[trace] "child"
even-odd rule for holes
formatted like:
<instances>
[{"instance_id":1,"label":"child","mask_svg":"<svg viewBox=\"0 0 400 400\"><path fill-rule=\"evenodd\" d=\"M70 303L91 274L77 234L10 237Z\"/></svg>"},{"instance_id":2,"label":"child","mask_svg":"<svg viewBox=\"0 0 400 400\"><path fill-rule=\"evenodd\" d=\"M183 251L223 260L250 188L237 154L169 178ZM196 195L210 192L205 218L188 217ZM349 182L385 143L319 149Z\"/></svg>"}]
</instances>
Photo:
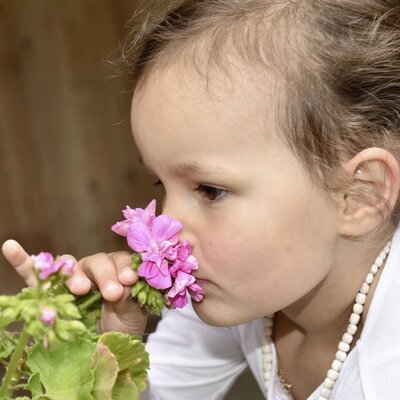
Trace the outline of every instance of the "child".
<instances>
[{"instance_id":1,"label":"child","mask_svg":"<svg viewBox=\"0 0 400 400\"><path fill-rule=\"evenodd\" d=\"M151 357L150 386L147 395L149 399L220 399L248 363L267 399L394 400L400 392L400 315L397 309L400 299L400 231L396 230L399 215L400 63L400 2L393 0L186 0L152 28L131 40L125 60L133 78L132 127L134 139L144 162L165 189L164 212L180 220L200 265L197 275L206 297L189 309L168 311L147 344ZM69 284L75 294L84 294L95 284L105 298L100 328L143 334L146 316L128 298L129 288L136 280L127 252L99 254L83 259ZM25 280L31 284L29 257L17 243L9 240L3 247L4 254Z\"/></svg>"}]
</instances>

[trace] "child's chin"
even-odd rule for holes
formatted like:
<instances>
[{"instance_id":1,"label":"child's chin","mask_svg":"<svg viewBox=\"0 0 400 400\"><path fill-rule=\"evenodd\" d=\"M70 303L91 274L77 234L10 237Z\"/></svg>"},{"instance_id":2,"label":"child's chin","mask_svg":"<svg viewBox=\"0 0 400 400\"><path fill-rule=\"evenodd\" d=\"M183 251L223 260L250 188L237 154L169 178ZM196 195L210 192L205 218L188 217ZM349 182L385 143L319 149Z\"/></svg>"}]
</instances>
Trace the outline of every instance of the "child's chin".
<instances>
[{"instance_id":1,"label":"child's chin","mask_svg":"<svg viewBox=\"0 0 400 400\"><path fill-rule=\"evenodd\" d=\"M229 327L237 325L243 322L242 321L238 321L237 316L230 316L225 312L219 311L219 308L214 305L211 301L204 298L203 302L197 303L193 302L193 307L196 313L201 320L208 325L218 327Z\"/></svg>"}]
</instances>

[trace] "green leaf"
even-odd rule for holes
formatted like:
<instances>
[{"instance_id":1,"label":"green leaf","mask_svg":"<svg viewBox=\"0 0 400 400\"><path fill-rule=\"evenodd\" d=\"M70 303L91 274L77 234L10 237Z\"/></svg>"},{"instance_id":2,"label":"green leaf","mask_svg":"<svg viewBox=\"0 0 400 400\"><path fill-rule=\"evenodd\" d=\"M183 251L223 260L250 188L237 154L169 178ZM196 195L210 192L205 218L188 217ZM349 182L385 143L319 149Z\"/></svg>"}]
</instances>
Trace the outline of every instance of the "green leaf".
<instances>
[{"instance_id":1,"label":"green leaf","mask_svg":"<svg viewBox=\"0 0 400 400\"><path fill-rule=\"evenodd\" d=\"M27 364L33 373L37 372L40 376L40 380L45 390L45 396L52 400L92 400L93 398L91 394L94 383L94 375L92 369L92 362L96 344L81 338L76 338L75 342L65 342L57 341L55 344L46 350L41 343L34 346L27 360Z\"/></svg>"},{"instance_id":2,"label":"green leaf","mask_svg":"<svg viewBox=\"0 0 400 400\"><path fill-rule=\"evenodd\" d=\"M43 394L43 390L40 381L40 376L38 372L34 372L30 377L27 384L25 385L24 389L29 390L34 396L37 395L41 395Z\"/></svg>"},{"instance_id":3,"label":"green leaf","mask_svg":"<svg viewBox=\"0 0 400 400\"><path fill-rule=\"evenodd\" d=\"M140 363L131 368L131 377L140 391L144 391L146 389L147 385L148 376L147 371L148 370L150 365L149 358L149 354L145 351L143 355L142 355Z\"/></svg>"},{"instance_id":4,"label":"green leaf","mask_svg":"<svg viewBox=\"0 0 400 400\"><path fill-rule=\"evenodd\" d=\"M112 394L112 400L139 400L139 390L135 384L132 380L128 371L119 374L115 385Z\"/></svg>"},{"instance_id":5,"label":"green leaf","mask_svg":"<svg viewBox=\"0 0 400 400\"><path fill-rule=\"evenodd\" d=\"M100 341L106 345L116 357L119 367L120 372L125 369L130 368L140 363L142 358L145 353L144 345L139 338L126 334L118 332L108 332L100 335Z\"/></svg>"},{"instance_id":6,"label":"green leaf","mask_svg":"<svg viewBox=\"0 0 400 400\"><path fill-rule=\"evenodd\" d=\"M118 375L118 363L115 356L104 343L98 342L93 360L94 379L93 400L111 400L113 387Z\"/></svg>"}]
</instances>

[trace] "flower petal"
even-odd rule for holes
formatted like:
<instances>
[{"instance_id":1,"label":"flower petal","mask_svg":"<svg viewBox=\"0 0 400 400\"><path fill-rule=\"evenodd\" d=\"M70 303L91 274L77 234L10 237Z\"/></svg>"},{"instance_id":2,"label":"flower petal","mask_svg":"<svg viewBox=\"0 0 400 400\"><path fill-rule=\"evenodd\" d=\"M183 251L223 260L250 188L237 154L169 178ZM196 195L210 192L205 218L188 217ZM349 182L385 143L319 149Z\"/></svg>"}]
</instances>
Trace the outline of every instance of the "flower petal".
<instances>
[{"instance_id":1,"label":"flower petal","mask_svg":"<svg viewBox=\"0 0 400 400\"><path fill-rule=\"evenodd\" d=\"M164 214L156 217L153 222L152 231L153 236L156 241L160 244L164 242L168 242L168 247L177 243L179 239L179 234L182 229L182 224L176 220Z\"/></svg>"},{"instance_id":2,"label":"flower petal","mask_svg":"<svg viewBox=\"0 0 400 400\"><path fill-rule=\"evenodd\" d=\"M144 278L151 287L158 289L165 289L170 288L172 284L172 280L168 270L168 265L166 261L162 262L159 268L155 263L150 261L146 261L141 264L138 271L138 275Z\"/></svg>"},{"instance_id":3,"label":"flower petal","mask_svg":"<svg viewBox=\"0 0 400 400\"><path fill-rule=\"evenodd\" d=\"M151 251L152 236L148 226L142 221L138 221L131 224L128 230L127 238L128 244L134 251L138 252Z\"/></svg>"},{"instance_id":4,"label":"flower petal","mask_svg":"<svg viewBox=\"0 0 400 400\"><path fill-rule=\"evenodd\" d=\"M131 224L131 222L124 220L125 221L120 221L115 223L112 227L112 231L122 236L127 236L128 231L129 227Z\"/></svg>"},{"instance_id":5,"label":"flower petal","mask_svg":"<svg viewBox=\"0 0 400 400\"><path fill-rule=\"evenodd\" d=\"M187 289L191 297L194 301L198 302L202 301L204 297L204 293L202 288L197 284L195 283L190 284Z\"/></svg>"},{"instance_id":6,"label":"flower petal","mask_svg":"<svg viewBox=\"0 0 400 400\"><path fill-rule=\"evenodd\" d=\"M182 308L186 306L188 302L187 297L186 290L183 294L179 294L176 296L170 299L171 306L174 308Z\"/></svg>"}]
</instances>

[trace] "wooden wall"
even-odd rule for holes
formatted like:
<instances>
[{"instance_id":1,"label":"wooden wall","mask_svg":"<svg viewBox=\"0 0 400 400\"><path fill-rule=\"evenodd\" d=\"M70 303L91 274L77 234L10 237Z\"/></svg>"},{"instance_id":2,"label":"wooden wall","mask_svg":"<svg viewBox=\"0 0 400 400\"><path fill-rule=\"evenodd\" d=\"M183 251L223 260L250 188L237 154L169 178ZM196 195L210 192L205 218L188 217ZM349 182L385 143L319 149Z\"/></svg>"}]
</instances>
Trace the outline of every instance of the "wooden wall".
<instances>
[{"instance_id":1,"label":"wooden wall","mask_svg":"<svg viewBox=\"0 0 400 400\"><path fill-rule=\"evenodd\" d=\"M135 0L0 0L0 242L12 237L19 240L30 254L45 250L57 253L69 253L79 257L96 252L113 250L123 247L123 241L110 231L110 225L121 218L120 211L126 204L143 207L155 194L148 177L140 164L129 129L129 95L122 95L123 84L109 78L112 72L105 61L126 33L125 23L135 11ZM0 255L0 291L4 293L13 291L22 283Z\"/></svg>"}]
</instances>

